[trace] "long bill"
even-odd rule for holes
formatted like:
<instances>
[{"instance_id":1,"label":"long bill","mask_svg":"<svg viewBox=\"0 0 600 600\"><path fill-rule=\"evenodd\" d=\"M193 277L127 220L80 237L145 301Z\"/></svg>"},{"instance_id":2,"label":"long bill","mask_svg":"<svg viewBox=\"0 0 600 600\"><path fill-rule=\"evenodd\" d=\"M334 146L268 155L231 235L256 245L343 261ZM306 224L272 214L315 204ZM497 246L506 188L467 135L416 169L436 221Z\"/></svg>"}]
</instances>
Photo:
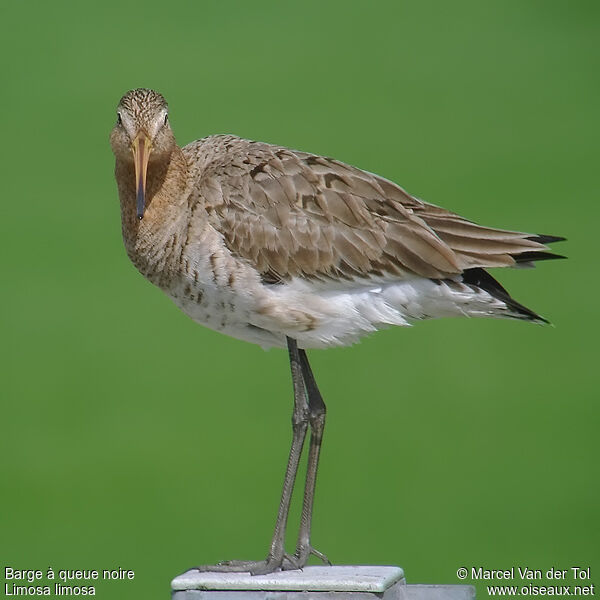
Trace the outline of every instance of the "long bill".
<instances>
[{"instance_id":1,"label":"long bill","mask_svg":"<svg viewBox=\"0 0 600 600\"><path fill-rule=\"evenodd\" d=\"M149 138L144 132L140 132L133 141L132 145L132 149L134 160L136 184L136 204L137 216L140 220L144 217L145 206L146 184L148 160L151 149L151 142Z\"/></svg>"}]
</instances>

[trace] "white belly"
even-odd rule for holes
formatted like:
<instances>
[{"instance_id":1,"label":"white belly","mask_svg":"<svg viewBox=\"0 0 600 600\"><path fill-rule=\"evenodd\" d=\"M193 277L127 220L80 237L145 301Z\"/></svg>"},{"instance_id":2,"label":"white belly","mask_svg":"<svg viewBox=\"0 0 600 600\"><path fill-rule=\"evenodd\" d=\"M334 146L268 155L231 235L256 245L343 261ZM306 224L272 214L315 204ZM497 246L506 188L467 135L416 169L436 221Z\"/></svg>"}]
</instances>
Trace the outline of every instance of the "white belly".
<instances>
[{"instance_id":1,"label":"white belly","mask_svg":"<svg viewBox=\"0 0 600 600\"><path fill-rule=\"evenodd\" d=\"M407 326L418 320L455 316L487 317L504 315L506 305L484 291L477 290L458 282L437 282L427 279L416 278L397 282L371 281L336 283L295 280L289 283L268 285L258 284L239 289L224 286L192 287L183 282L179 288L168 292L177 305L196 322L232 337L260 345L264 348L286 346L286 336L296 339L300 348L320 348L349 345L358 341L362 336L392 325Z\"/></svg>"}]
</instances>

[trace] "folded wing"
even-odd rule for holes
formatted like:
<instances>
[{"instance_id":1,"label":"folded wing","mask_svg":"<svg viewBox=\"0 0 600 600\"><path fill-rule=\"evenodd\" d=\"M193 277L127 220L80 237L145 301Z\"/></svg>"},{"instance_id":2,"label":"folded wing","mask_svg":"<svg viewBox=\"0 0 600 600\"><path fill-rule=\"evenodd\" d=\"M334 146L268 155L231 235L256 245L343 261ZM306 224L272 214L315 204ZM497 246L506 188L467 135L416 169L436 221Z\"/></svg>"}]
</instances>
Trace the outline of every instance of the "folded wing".
<instances>
[{"instance_id":1,"label":"folded wing","mask_svg":"<svg viewBox=\"0 0 600 600\"><path fill-rule=\"evenodd\" d=\"M198 181L199 201L204 203L212 223L221 232L231 252L250 261L257 267L265 281L275 283L298 277L313 279L356 279L368 276L396 279L418 276L441 279L462 273L465 269L508 266L556 257L547 251L546 243L563 239L480 226L444 209L420 201L392 182L333 159L229 136L213 136L198 143L213 145L210 161Z\"/></svg>"}]
</instances>

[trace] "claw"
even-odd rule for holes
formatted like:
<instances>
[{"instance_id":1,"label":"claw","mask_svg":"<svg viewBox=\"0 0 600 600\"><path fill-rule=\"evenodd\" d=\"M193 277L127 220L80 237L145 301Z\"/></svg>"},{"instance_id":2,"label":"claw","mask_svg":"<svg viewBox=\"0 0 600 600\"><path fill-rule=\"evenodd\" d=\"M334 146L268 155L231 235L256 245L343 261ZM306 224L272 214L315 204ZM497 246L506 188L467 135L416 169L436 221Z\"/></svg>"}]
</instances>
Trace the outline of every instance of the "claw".
<instances>
[{"instance_id":1,"label":"claw","mask_svg":"<svg viewBox=\"0 0 600 600\"><path fill-rule=\"evenodd\" d=\"M329 566L333 566L331 562L326 555L317 550L311 546L309 552L312 555L320 559L321 561Z\"/></svg>"}]
</instances>

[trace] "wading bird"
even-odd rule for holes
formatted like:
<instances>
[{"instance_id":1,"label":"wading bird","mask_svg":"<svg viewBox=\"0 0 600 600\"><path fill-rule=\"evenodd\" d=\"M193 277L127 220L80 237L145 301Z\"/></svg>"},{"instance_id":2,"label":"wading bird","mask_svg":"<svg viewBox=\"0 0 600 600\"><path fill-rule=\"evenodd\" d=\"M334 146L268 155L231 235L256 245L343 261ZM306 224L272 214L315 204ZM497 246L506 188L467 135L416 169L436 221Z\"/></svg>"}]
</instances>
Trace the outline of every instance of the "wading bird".
<instances>
[{"instance_id":1,"label":"wading bird","mask_svg":"<svg viewBox=\"0 0 600 600\"><path fill-rule=\"evenodd\" d=\"M147 88L127 92L118 103L117 122L111 134L122 217L122 231L127 254L140 272L161 289L194 321L230 336L266 347L288 347L294 393L293 436L274 533L265 561L227 561L201 570L246 571L256 574L303 567L311 554L328 559L310 545L310 529L318 461L325 420L325 407L310 366L305 349L347 345L372 332L391 325L406 326L423 319L457 316L507 318L543 323L547 321L518 302L488 273L487 268L530 265L537 260L557 258L545 245L565 238L482 227L446 210L413 197L395 183L333 159L227 135L210 136L179 148L168 120L168 106L162 95ZM311 432L301 520L295 554L285 554L284 541L288 512L302 448L308 428Z\"/></svg>"}]
</instances>

